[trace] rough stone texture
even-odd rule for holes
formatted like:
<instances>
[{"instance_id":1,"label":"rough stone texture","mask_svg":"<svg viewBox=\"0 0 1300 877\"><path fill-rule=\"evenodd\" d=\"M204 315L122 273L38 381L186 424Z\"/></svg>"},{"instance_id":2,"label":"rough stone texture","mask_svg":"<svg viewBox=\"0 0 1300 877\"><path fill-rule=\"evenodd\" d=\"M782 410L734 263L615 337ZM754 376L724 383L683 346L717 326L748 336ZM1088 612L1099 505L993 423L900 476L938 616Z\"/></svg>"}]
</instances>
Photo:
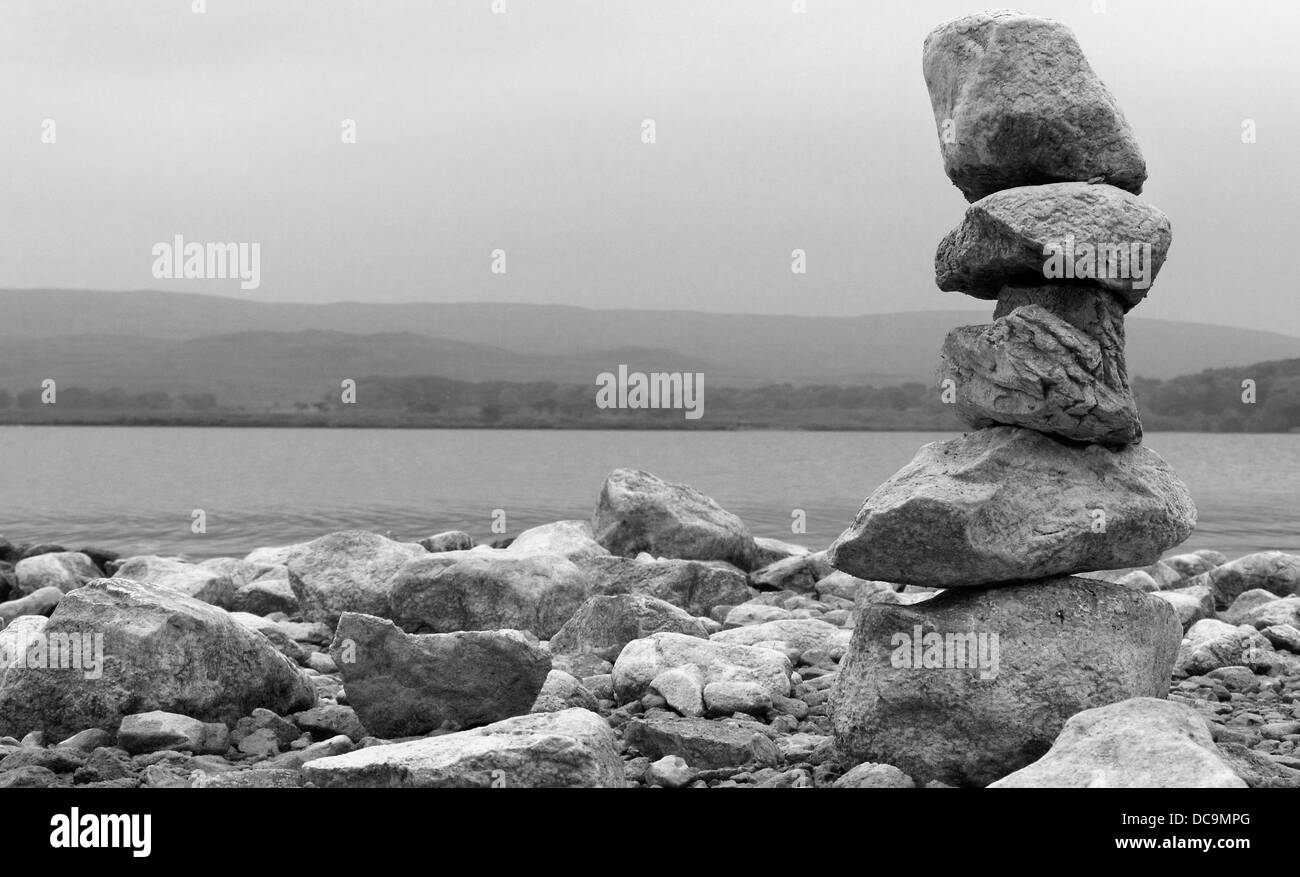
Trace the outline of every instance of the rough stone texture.
<instances>
[{"instance_id":1,"label":"rough stone texture","mask_svg":"<svg viewBox=\"0 0 1300 877\"><path fill-rule=\"evenodd\" d=\"M50 615L62 599L64 593L60 588L53 586L47 586L18 599L0 603L0 623L6 624L17 618L27 615Z\"/></svg>"},{"instance_id":2,"label":"rough stone texture","mask_svg":"<svg viewBox=\"0 0 1300 877\"><path fill-rule=\"evenodd\" d=\"M1124 318L1126 304L1120 296L1106 290L1080 285L1004 286L999 293L993 316L995 320L1003 318L1026 306L1038 306L1062 319L1095 341L1101 353L1102 381L1110 386L1128 386L1125 353L1125 335Z\"/></svg>"},{"instance_id":3,"label":"rough stone texture","mask_svg":"<svg viewBox=\"0 0 1300 877\"><path fill-rule=\"evenodd\" d=\"M164 587L115 578L96 580L65 596L44 629L47 638L60 633L78 637L103 635L102 677L88 680L83 670L16 672L11 668L0 685L0 734L22 735L34 729L44 729L47 735L61 737L95 726L115 733L125 715L158 709L206 721L232 723L258 706L282 713L313 707L317 696L297 667L261 636L240 626L223 610Z\"/></svg>"},{"instance_id":4,"label":"rough stone texture","mask_svg":"<svg viewBox=\"0 0 1300 877\"><path fill-rule=\"evenodd\" d=\"M549 647L553 654L594 654L612 663L627 643L660 632L674 632L707 639L708 633L699 619L668 602L643 594L594 596L585 601L572 616L550 640Z\"/></svg>"},{"instance_id":5,"label":"rough stone texture","mask_svg":"<svg viewBox=\"0 0 1300 877\"><path fill-rule=\"evenodd\" d=\"M1206 720L1183 705L1149 697L1138 697L1082 712L1070 718L1047 754L1039 760L991 784L990 788L1244 788L1248 786L1232 769L1214 743Z\"/></svg>"},{"instance_id":6,"label":"rough stone texture","mask_svg":"<svg viewBox=\"0 0 1300 877\"><path fill-rule=\"evenodd\" d=\"M949 21L929 33L923 46L923 71L939 132L946 174L971 202L1004 188L1067 181L1084 181L1102 177L1106 183L1139 194L1146 177L1145 162L1132 131L1111 94L1093 72L1071 31L1062 23L1009 11L981 13ZM944 138L945 120L951 120L952 138Z\"/></svg>"},{"instance_id":7,"label":"rough stone texture","mask_svg":"<svg viewBox=\"0 0 1300 877\"><path fill-rule=\"evenodd\" d=\"M753 537L756 549L755 560L755 568L760 568L790 557L808 555L811 550L804 546L768 537Z\"/></svg>"},{"instance_id":8,"label":"rough stone texture","mask_svg":"<svg viewBox=\"0 0 1300 877\"><path fill-rule=\"evenodd\" d=\"M1082 710L1137 696L1165 697L1182 631L1169 604L1150 595L1091 579L1062 578L986 590L951 589L913 606L877 604L864 607L831 695L831 724L838 748L848 760L891 763L922 783L936 779L954 785L984 785L1025 765L1047 751L1068 717ZM921 633L922 667L914 667L914 643L918 627ZM946 654L925 640L928 633L944 636ZM948 666L924 666L946 656ZM996 650L990 635L998 634Z\"/></svg>"},{"instance_id":9,"label":"rough stone texture","mask_svg":"<svg viewBox=\"0 0 1300 877\"><path fill-rule=\"evenodd\" d=\"M814 592L817 582L833 571L824 550L819 552L789 557L756 569L750 575L750 582L755 589L772 591L781 590L808 592Z\"/></svg>"},{"instance_id":10,"label":"rough stone texture","mask_svg":"<svg viewBox=\"0 0 1300 877\"><path fill-rule=\"evenodd\" d=\"M1233 623L1246 625L1261 629L1274 625L1285 624L1300 627L1300 597L1286 597L1260 602L1249 608L1244 608L1239 612L1231 615L1230 619Z\"/></svg>"},{"instance_id":11,"label":"rough stone texture","mask_svg":"<svg viewBox=\"0 0 1300 877\"><path fill-rule=\"evenodd\" d=\"M342 612L349 611L390 618L389 586L392 579L409 560L429 554L415 543L400 543L367 531L343 531L327 535L287 551L283 561L288 567L290 584L299 601L304 618L334 626Z\"/></svg>"},{"instance_id":12,"label":"rough stone texture","mask_svg":"<svg viewBox=\"0 0 1300 877\"><path fill-rule=\"evenodd\" d=\"M102 573L87 555L77 552L67 552L59 551L30 556L18 561L14 568L19 594L28 595L47 587L56 587L65 592L80 587L87 581L101 577Z\"/></svg>"},{"instance_id":13,"label":"rough stone texture","mask_svg":"<svg viewBox=\"0 0 1300 877\"><path fill-rule=\"evenodd\" d=\"M781 762L780 751L774 743L751 723L717 721L695 718L667 719L633 719L626 727L624 739L651 759L676 755L696 770L718 769L753 764L772 766Z\"/></svg>"},{"instance_id":14,"label":"rough stone texture","mask_svg":"<svg viewBox=\"0 0 1300 877\"><path fill-rule=\"evenodd\" d=\"M37 615L25 615L17 617L0 629L0 682L2 684L9 666L25 663L28 650L34 640L42 634L48 621L47 616Z\"/></svg>"},{"instance_id":15,"label":"rough stone texture","mask_svg":"<svg viewBox=\"0 0 1300 877\"><path fill-rule=\"evenodd\" d=\"M1153 591L1153 596L1166 600L1174 608L1185 631L1200 620L1214 617L1214 600L1208 587L1189 586L1185 588Z\"/></svg>"},{"instance_id":16,"label":"rough stone texture","mask_svg":"<svg viewBox=\"0 0 1300 877\"><path fill-rule=\"evenodd\" d=\"M533 713L544 712L556 712L571 708L580 708L596 711L599 705L596 697L576 678L570 674L558 669L551 669L547 675L545 681L529 711Z\"/></svg>"},{"instance_id":17,"label":"rough stone texture","mask_svg":"<svg viewBox=\"0 0 1300 877\"><path fill-rule=\"evenodd\" d=\"M129 579L140 583L167 587L192 598L228 609L232 608L237 588L228 570L192 564L175 558L145 555L129 557L121 561L114 575L115 578Z\"/></svg>"},{"instance_id":18,"label":"rough stone texture","mask_svg":"<svg viewBox=\"0 0 1300 877\"><path fill-rule=\"evenodd\" d=\"M765 642L783 642L801 652L816 648L824 649L833 657L837 657L845 651L851 639L851 632L821 620L812 618L793 618L772 620L757 624L721 631L710 636L711 641L734 644L753 645Z\"/></svg>"},{"instance_id":19,"label":"rough stone texture","mask_svg":"<svg viewBox=\"0 0 1300 877\"><path fill-rule=\"evenodd\" d=\"M1162 562L1176 572L1180 579L1188 579L1209 572L1219 565L1211 559L1196 553L1184 553L1163 558Z\"/></svg>"},{"instance_id":20,"label":"rough stone texture","mask_svg":"<svg viewBox=\"0 0 1300 877\"><path fill-rule=\"evenodd\" d=\"M724 509L713 499L686 485L670 483L641 470L617 469L607 476L591 521L596 540L613 554L631 557L643 551L658 557L693 560L725 560L746 571L754 568L757 551L753 538L740 518Z\"/></svg>"},{"instance_id":21,"label":"rough stone texture","mask_svg":"<svg viewBox=\"0 0 1300 877\"><path fill-rule=\"evenodd\" d=\"M937 285L944 291L960 291L977 298L995 300L1003 286L1076 281L1116 292L1130 309L1144 299L1166 257L1172 238L1170 222L1164 213L1148 203L1114 186L1071 183L1012 188L994 193L969 206L962 224L947 235L939 245L935 262ZM1071 276L1060 272L1063 262L1069 260ZM1082 277L1083 269L1096 272L1096 277ZM1059 273L1050 276L1049 266Z\"/></svg>"},{"instance_id":22,"label":"rough stone texture","mask_svg":"<svg viewBox=\"0 0 1300 877\"><path fill-rule=\"evenodd\" d=\"M598 557L584 560L579 566L591 577L593 593L606 595L621 594L642 594L652 596L678 606L694 616L709 616L714 607L720 605L736 605L750 600L755 594L748 586L745 574L730 565L678 560L643 560L621 557Z\"/></svg>"},{"instance_id":23,"label":"rough stone texture","mask_svg":"<svg viewBox=\"0 0 1300 877\"><path fill-rule=\"evenodd\" d=\"M225 752L228 744L228 732L226 726L220 723L205 723L191 717L162 711L151 711L124 717L118 731L118 745L129 753L138 754L163 750L221 754Z\"/></svg>"},{"instance_id":24,"label":"rough stone texture","mask_svg":"<svg viewBox=\"0 0 1300 877\"><path fill-rule=\"evenodd\" d=\"M342 674L348 701L365 727L373 734L388 738L423 734L433 730L456 731L527 713L537 698L551 668L550 654L515 631L471 631L417 635L407 634L385 618L347 612L341 616L330 652Z\"/></svg>"},{"instance_id":25,"label":"rough stone texture","mask_svg":"<svg viewBox=\"0 0 1300 877\"><path fill-rule=\"evenodd\" d=\"M471 551L430 554L406 564L391 582L391 617L407 632L451 633L458 630L526 629L542 639L552 637L583 603L591 592L591 577L564 556L548 554L515 553L508 550L475 549Z\"/></svg>"},{"instance_id":26,"label":"rough stone texture","mask_svg":"<svg viewBox=\"0 0 1300 877\"><path fill-rule=\"evenodd\" d=\"M1031 430L998 426L921 447L913 461L870 495L852 526L834 542L829 552L833 566L856 577L931 587L971 587L1085 571L1144 565L1187 538L1195 525L1195 508L1186 488L1158 455L1146 447L1130 446L1116 452L1096 445L1072 446Z\"/></svg>"},{"instance_id":27,"label":"rough stone texture","mask_svg":"<svg viewBox=\"0 0 1300 877\"><path fill-rule=\"evenodd\" d=\"M462 531L445 531L419 540L419 544L428 551L432 553L472 549L475 545L473 538L469 534Z\"/></svg>"},{"instance_id":28,"label":"rough stone texture","mask_svg":"<svg viewBox=\"0 0 1300 877\"><path fill-rule=\"evenodd\" d=\"M738 644L721 643L675 633L659 633L631 642L623 650L613 667L613 681L619 702L626 702L640 698L659 674L666 670L693 664L701 670L706 685L715 682L738 682L753 683L771 695L789 696L791 667L785 656L773 650Z\"/></svg>"},{"instance_id":29,"label":"rough stone texture","mask_svg":"<svg viewBox=\"0 0 1300 877\"><path fill-rule=\"evenodd\" d=\"M524 531L514 539L507 550L516 553L534 553L557 554L574 561L596 556L609 555L608 549L595 541L590 520L567 520L542 525Z\"/></svg>"},{"instance_id":30,"label":"rough stone texture","mask_svg":"<svg viewBox=\"0 0 1300 877\"><path fill-rule=\"evenodd\" d=\"M913 779L894 766L886 764L863 763L855 766L832 784L833 788L915 788L916 784Z\"/></svg>"},{"instance_id":31,"label":"rough stone texture","mask_svg":"<svg viewBox=\"0 0 1300 877\"><path fill-rule=\"evenodd\" d=\"M1216 619L1207 618L1196 622L1190 628L1178 651L1176 666L1189 675L1201 675L1220 668L1233 666L1254 667L1259 661L1263 653L1272 650L1271 644L1254 628L1248 625L1235 626Z\"/></svg>"},{"instance_id":32,"label":"rough stone texture","mask_svg":"<svg viewBox=\"0 0 1300 877\"><path fill-rule=\"evenodd\" d=\"M1295 595L1300 587L1300 555L1286 553L1278 551L1268 551L1250 554L1218 566L1189 580L1186 584L1208 584L1214 593L1216 606L1221 609L1228 608L1239 595L1250 590L1264 590L1281 597Z\"/></svg>"},{"instance_id":33,"label":"rough stone texture","mask_svg":"<svg viewBox=\"0 0 1300 877\"><path fill-rule=\"evenodd\" d=\"M1002 424L1029 428L1075 441L1118 445L1138 443L1143 435L1137 408L1126 380L1121 379L1125 369L1105 361L1106 354L1095 339L1044 308L1032 305L1020 308L990 325L959 327L948 334L942 354L948 376L956 383L956 412L967 423L977 428ZM1117 383L1107 381L1120 375Z\"/></svg>"},{"instance_id":34,"label":"rough stone texture","mask_svg":"<svg viewBox=\"0 0 1300 877\"><path fill-rule=\"evenodd\" d=\"M303 766L304 778L318 787L408 787L431 788L570 787L622 788L626 783L616 737L603 718L585 709L568 710L519 716L477 729L401 743L363 748L344 755L314 760Z\"/></svg>"}]
</instances>

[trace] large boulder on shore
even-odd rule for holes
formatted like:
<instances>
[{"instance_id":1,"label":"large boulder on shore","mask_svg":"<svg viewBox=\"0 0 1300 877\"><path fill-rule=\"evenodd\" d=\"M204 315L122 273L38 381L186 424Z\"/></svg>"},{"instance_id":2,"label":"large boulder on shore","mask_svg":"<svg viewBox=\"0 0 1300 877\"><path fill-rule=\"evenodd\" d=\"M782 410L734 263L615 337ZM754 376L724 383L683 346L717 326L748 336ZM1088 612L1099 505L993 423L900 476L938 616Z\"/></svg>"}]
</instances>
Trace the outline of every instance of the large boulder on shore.
<instances>
[{"instance_id":1,"label":"large boulder on shore","mask_svg":"<svg viewBox=\"0 0 1300 877\"><path fill-rule=\"evenodd\" d=\"M1081 442L1121 445L1139 442L1143 434L1137 408L1121 366L1106 363L1107 354L1094 338L1042 307L1032 305L1020 308L989 325L960 327L947 334L942 353L946 369L956 386L956 412L967 423L977 428L999 425L1019 426Z\"/></svg>"},{"instance_id":2,"label":"large boulder on shore","mask_svg":"<svg viewBox=\"0 0 1300 877\"><path fill-rule=\"evenodd\" d=\"M1039 760L990 784L989 788L1246 788L1248 784L1235 773L1214 743L1207 720L1184 705L1150 697L1138 697L1083 711L1070 718L1048 752Z\"/></svg>"},{"instance_id":3,"label":"large boulder on shore","mask_svg":"<svg viewBox=\"0 0 1300 877\"><path fill-rule=\"evenodd\" d=\"M407 634L385 618L346 612L340 618L330 653L341 672L349 703L368 732L386 738L420 735L436 730L457 731L529 712L551 669L551 655L516 631L463 631L439 634Z\"/></svg>"},{"instance_id":4,"label":"large boulder on shore","mask_svg":"<svg viewBox=\"0 0 1300 877\"><path fill-rule=\"evenodd\" d=\"M343 612L348 611L390 617L389 585L394 576L412 559L429 555L419 544L396 542L380 535L364 531L343 531L330 534L294 548L286 557L289 581L306 619L334 626Z\"/></svg>"},{"instance_id":5,"label":"large boulder on shore","mask_svg":"<svg viewBox=\"0 0 1300 877\"><path fill-rule=\"evenodd\" d=\"M746 575L730 564L677 560L645 560L612 556L588 558L580 563L581 569L590 577L592 593L604 595L637 594L655 597L679 607L694 616L708 616L714 607L720 605L736 605L752 599L755 593L749 586Z\"/></svg>"},{"instance_id":6,"label":"large boulder on shore","mask_svg":"<svg viewBox=\"0 0 1300 877\"><path fill-rule=\"evenodd\" d=\"M588 557L609 555L609 550L595 541L590 520L565 520L542 525L525 530L514 539L507 550L516 553L545 553L561 555L572 561L578 561Z\"/></svg>"},{"instance_id":7,"label":"large boulder on shore","mask_svg":"<svg viewBox=\"0 0 1300 877\"><path fill-rule=\"evenodd\" d=\"M1028 764L1047 751L1071 714L1136 696L1165 697L1182 632L1171 606L1151 595L1097 580L1063 577L987 590L950 589L915 605L868 604L859 608L859 619L831 695L831 723L837 747L849 763L868 761L892 764L922 783L935 780L958 786L982 786Z\"/></svg>"},{"instance_id":8,"label":"large boulder on shore","mask_svg":"<svg viewBox=\"0 0 1300 877\"><path fill-rule=\"evenodd\" d=\"M103 574L88 556L79 552L57 551L30 556L18 561L14 569L19 595L27 595L46 587L56 587L65 592L81 587L87 581L101 577Z\"/></svg>"},{"instance_id":9,"label":"large boulder on shore","mask_svg":"<svg viewBox=\"0 0 1300 877\"><path fill-rule=\"evenodd\" d=\"M970 202L1010 187L1096 179L1138 194L1146 178L1145 162L1134 135L1115 100L1091 68L1069 27L1059 22L1006 10L959 17L932 30L923 44L923 71L939 133L946 174Z\"/></svg>"},{"instance_id":10,"label":"large boulder on shore","mask_svg":"<svg viewBox=\"0 0 1300 877\"><path fill-rule=\"evenodd\" d=\"M553 636L591 593L590 577L569 559L555 554L516 553L508 550L476 549L428 554L404 565L391 581L391 618L408 633L447 633L464 630L526 629L543 640Z\"/></svg>"},{"instance_id":11,"label":"large boulder on shore","mask_svg":"<svg viewBox=\"0 0 1300 877\"><path fill-rule=\"evenodd\" d=\"M699 619L671 603L643 594L622 594L618 595L599 595L588 598L549 641L550 652L559 655L592 654L611 662L615 661L627 643L661 632L674 632L707 640L709 633Z\"/></svg>"},{"instance_id":12,"label":"large boulder on shore","mask_svg":"<svg viewBox=\"0 0 1300 877\"><path fill-rule=\"evenodd\" d=\"M941 588L962 588L1096 570L1141 566L1155 562L1164 551L1186 539L1194 527L1196 511L1186 487L1155 452L1139 445L1113 450L1096 445L1074 446L1032 430L998 426L923 446L913 460L869 496L853 525L830 546L832 565L859 578Z\"/></svg>"},{"instance_id":13,"label":"large boulder on shore","mask_svg":"<svg viewBox=\"0 0 1300 877\"><path fill-rule=\"evenodd\" d=\"M1003 286L1077 280L1116 292L1130 309L1145 297L1166 257L1172 236L1169 219L1162 211L1131 194L1112 186L1072 182L1013 188L995 192L969 206L962 224L942 239L935 258L936 282L941 290L962 292L980 299L996 299Z\"/></svg>"},{"instance_id":14,"label":"large boulder on shore","mask_svg":"<svg viewBox=\"0 0 1300 877\"><path fill-rule=\"evenodd\" d=\"M645 551L657 557L693 560L724 560L746 571L754 567L758 552L752 536L740 518L724 509L710 497L687 485L670 483L647 472L630 469L616 469L606 478L592 520L595 539L613 554L631 557Z\"/></svg>"},{"instance_id":15,"label":"large boulder on shore","mask_svg":"<svg viewBox=\"0 0 1300 877\"><path fill-rule=\"evenodd\" d=\"M0 734L21 737L36 728L57 739L94 727L114 732L125 715L156 710L182 714L203 721L233 723L260 706L282 715L314 706L315 690L298 668L262 636L234 622L228 612L165 587L116 578L95 580L64 597L42 631L47 640L82 644L82 669L19 671L11 668L0 685ZM98 668L87 667L86 651L92 646Z\"/></svg>"},{"instance_id":16,"label":"large boulder on shore","mask_svg":"<svg viewBox=\"0 0 1300 877\"><path fill-rule=\"evenodd\" d=\"M343 755L312 760L303 766L303 777L316 786L326 788L382 787L435 788L513 788L566 787L622 788L626 785L617 739L607 722L595 713L579 708L518 716L480 728L401 743L368 747Z\"/></svg>"},{"instance_id":17,"label":"large boulder on shore","mask_svg":"<svg viewBox=\"0 0 1300 877\"><path fill-rule=\"evenodd\" d=\"M129 579L140 583L167 587L180 593L225 609L232 609L237 588L228 569L192 564L179 559L149 555L143 555L122 559L114 574L115 578Z\"/></svg>"}]
</instances>

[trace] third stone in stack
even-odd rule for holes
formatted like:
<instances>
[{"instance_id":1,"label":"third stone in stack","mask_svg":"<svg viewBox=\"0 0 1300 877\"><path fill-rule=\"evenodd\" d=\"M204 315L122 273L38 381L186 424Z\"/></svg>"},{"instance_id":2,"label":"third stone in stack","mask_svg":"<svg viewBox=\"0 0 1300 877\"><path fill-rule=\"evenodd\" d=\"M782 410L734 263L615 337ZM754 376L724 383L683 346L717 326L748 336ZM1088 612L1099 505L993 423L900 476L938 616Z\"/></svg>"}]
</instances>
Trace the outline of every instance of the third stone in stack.
<instances>
[{"instance_id":1,"label":"third stone in stack","mask_svg":"<svg viewBox=\"0 0 1300 877\"><path fill-rule=\"evenodd\" d=\"M976 431L923 447L912 462L870 495L855 522L831 547L832 564L857 577L952 590L914 606L864 605L832 701L837 744L855 759L887 761L916 776L967 785L986 783L1037 758L1072 713L1136 695L1164 697L1181 630L1162 600L1073 574L1150 564L1192 532L1196 512L1186 488L1159 456L1145 447L1124 361L1124 314L1146 295L1171 245L1166 215L1137 197L1147 173L1140 149L1112 96L1093 73L1069 28L1055 21L1002 11L969 16L938 27L924 42L924 72L940 134L946 172L971 203L964 220L938 247L935 276L940 288L996 301L993 324L959 328L949 335L943 349L946 377L960 416ZM936 664L899 667L893 639L912 631L959 636L1000 633L1001 663L996 680Z\"/></svg>"}]
</instances>

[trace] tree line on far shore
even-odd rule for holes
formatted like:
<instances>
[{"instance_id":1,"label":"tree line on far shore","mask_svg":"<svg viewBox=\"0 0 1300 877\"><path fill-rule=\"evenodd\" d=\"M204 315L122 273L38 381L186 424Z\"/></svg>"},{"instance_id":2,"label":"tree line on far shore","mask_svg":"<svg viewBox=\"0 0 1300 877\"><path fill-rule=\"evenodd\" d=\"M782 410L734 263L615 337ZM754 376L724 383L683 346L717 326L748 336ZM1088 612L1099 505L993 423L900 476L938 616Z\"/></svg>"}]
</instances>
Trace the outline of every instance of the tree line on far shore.
<instances>
[{"instance_id":1,"label":"tree line on far shore","mask_svg":"<svg viewBox=\"0 0 1300 877\"><path fill-rule=\"evenodd\" d=\"M337 388L294 403L262 407L223 405L212 393L127 392L121 389L91 390L74 386L58 387L55 405L44 404L42 389L0 390L0 423L165 423L323 426L577 428L736 428L923 430L962 430L952 406L943 402L941 386L910 382L893 386L780 384L751 388L705 386L703 418L689 421L680 409L600 409L595 405L596 386L547 382L470 382L431 376L373 376L356 378L355 403L348 403ZM1146 431L1273 432L1300 431L1300 359L1287 359L1240 368L1214 369L1166 380L1135 378L1132 383Z\"/></svg>"}]
</instances>

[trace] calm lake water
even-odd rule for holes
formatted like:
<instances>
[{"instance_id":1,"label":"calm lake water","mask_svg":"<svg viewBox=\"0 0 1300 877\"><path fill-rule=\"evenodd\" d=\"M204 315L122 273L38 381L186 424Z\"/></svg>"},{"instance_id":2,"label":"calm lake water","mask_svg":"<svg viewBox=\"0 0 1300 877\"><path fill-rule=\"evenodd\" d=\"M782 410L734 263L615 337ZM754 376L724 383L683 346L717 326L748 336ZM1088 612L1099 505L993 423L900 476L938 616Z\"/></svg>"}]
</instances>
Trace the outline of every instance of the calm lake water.
<instances>
[{"instance_id":1,"label":"calm lake water","mask_svg":"<svg viewBox=\"0 0 1300 877\"><path fill-rule=\"evenodd\" d=\"M850 523L866 495L910 459L921 444L949 437L948 433L715 432L275 429L102 427L0 427L0 534L13 541L52 541L75 547L92 544L122 551L239 557L256 547L305 540L339 529L362 528L412 540L446 529L464 529L480 540L491 540L493 510L504 510L508 534L552 520L589 517L606 474L616 467L635 467L699 488L742 517L756 535L783 538L821 549ZM1300 435L1156 434L1145 439L1188 483L1199 509L1199 526L1184 549L1215 548L1233 555L1272 549L1300 552ZM807 533L791 534L793 509L806 511ZM194 509L206 512L207 534L190 532Z\"/></svg>"}]
</instances>

